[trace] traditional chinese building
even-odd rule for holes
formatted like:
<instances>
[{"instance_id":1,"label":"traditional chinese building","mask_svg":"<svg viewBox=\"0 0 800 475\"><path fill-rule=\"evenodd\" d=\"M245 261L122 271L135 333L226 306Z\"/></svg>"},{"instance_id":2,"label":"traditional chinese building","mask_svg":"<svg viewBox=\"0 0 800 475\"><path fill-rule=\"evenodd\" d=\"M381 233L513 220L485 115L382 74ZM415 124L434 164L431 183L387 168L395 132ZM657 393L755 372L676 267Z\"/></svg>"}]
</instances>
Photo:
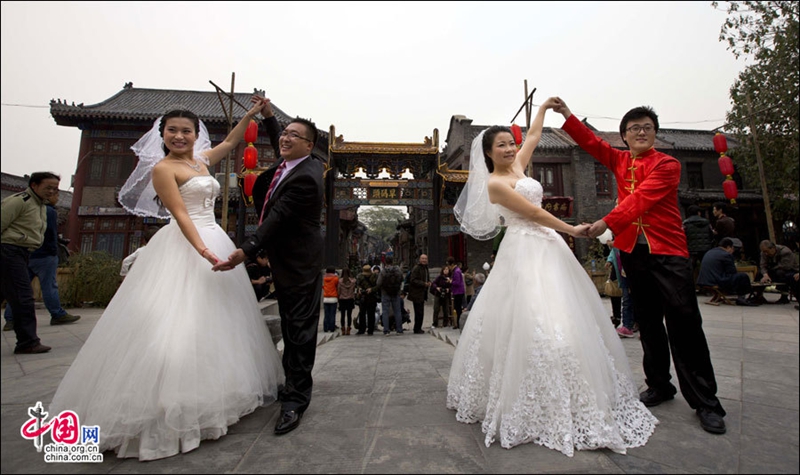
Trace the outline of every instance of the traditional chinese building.
<instances>
[{"instance_id":1,"label":"traditional chinese building","mask_svg":"<svg viewBox=\"0 0 800 475\"><path fill-rule=\"evenodd\" d=\"M528 174L540 181L544 189L545 199L543 206L550 204L550 211L569 223L592 222L604 216L616 205L616 182L612 173L584 151L561 129L545 127L540 141L534 153ZM673 156L681 162L682 168L678 196L682 210L695 203L707 210L709 219L713 222L710 210L713 203L719 201L726 202L722 188L723 177L716 162L719 157L713 146L714 131L659 129L654 147ZM447 171L445 176L446 188L444 199L454 204L468 174L472 140L489 125L473 125L471 120L459 114L451 117L446 143L440 161ZM737 222L737 234L743 242L745 249L757 250L757 242L767 237L766 224L762 217L763 205L761 194L742 182L737 173L739 196L733 210L730 214ZM453 234L449 241L450 255L467 260L472 268L485 261L491 253L491 241L481 242L459 235L455 219L446 222ZM618 132L598 131L584 120L585 124L599 137L618 149L627 149ZM574 241L574 251L581 260L586 254L591 240L579 239ZM735 164L735 149L738 144L734 139L727 138Z\"/></svg>"},{"instance_id":2,"label":"traditional chinese building","mask_svg":"<svg viewBox=\"0 0 800 475\"><path fill-rule=\"evenodd\" d=\"M451 255L477 268L490 258L492 243L465 240L451 210L468 176L470 146L475 136L487 126L472 125L472 120L458 115L451 117L446 146L440 154L438 129L420 143L391 143L347 142L330 127L330 132L319 130L319 137L312 154L327 163L325 205L321 230L325 236L325 265L352 265L375 252L375 245L357 219L357 208L362 205L398 205L408 207L409 220L398 224L399 233L393 244L397 263L412 265L420 253L427 253L434 268ZM214 92L133 88L128 82L120 92L100 103L87 106L59 100L50 101L51 114L58 125L81 129L76 171L72 178L74 193L65 232L74 251L104 250L121 259L139 246L144 227L164 221L130 215L117 203L117 195L138 160L129 148L152 127L154 119L176 107L192 110L206 123L213 146L223 140L228 131L229 99ZM613 209L617 187L610 172L582 150L559 128L545 128L528 173L541 182L545 192L544 207L568 222L592 222ZM683 208L696 203L708 210L713 202L725 201L711 131L660 129L655 147L678 158L683 164L679 198ZM755 249L759 240L767 237L761 195L739 182L739 200L731 216L737 220L737 233L747 249ZM238 240L256 229L256 213L240 199L239 187L229 179L228 207L223 209L223 200L217 200L217 216L226 216L226 230ZM225 177L240 171L244 142L232 155L231 165L226 171L221 163L210 169L224 185ZM275 161L273 147L262 133L255 144L261 170ZM245 113L252 93L236 93L233 108L234 123ZM616 148L626 149L617 132L595 132ZM580 258L585 255L589 240L567 240ZM284 128L292 118L273 104L279 124ZM728 138L735 164L736 141Z\"/></svg>"},{"instance_id":3,"label":"traditional chinese building","mask_svg":"<svg viewBox=\"0 0 800 475\"><path fill-rule=\"evenodd\" d=\"M117 201L118 192L138 162L130 147L153 126L154 120L171 109L180 108L191 110L205 123L213 146L225 139L229 129L227 112L231 106L227 98L214 92L134 88L132 83L126 83L121 91L102 102L94 105L75 104L60 100L51 100L50 111L57 125L80 128L81 134L76 170L72 178L74 193L67 232L72 250L83 252L98 250L106 251L118 258L124 257L139 246L142 232L147 225L164 224L164 220L137 217L127 213ZM222 210L222 200L217 201L217 216L227 213L227 232L239 236L255 229L256 218L251 206L247 213L234 179L229 184L228 209ZM224 184L224 176L241 171L243 150L246 145L242 142L233 154L229 171L223 170L224 160L209 170ZM268 167L275 160L273 148L264 134L260 134L255 145L258 151L258 164L260 168ZM249 107L252 93L235 93L233 108L233 125L241 118ZM327 132L320 130L318 142L312 154L327 161ZM275 114L281 127L288 125L291 117L273 104Z\"/></svg>"},{"instance_id":4,"label":"traditional chinese building","mask_svg":"<svg viewBox=\"0 0 800 475\"><path fill-rule=\"evenodd\" d=\"M336 136L335 127L331 126L329 137L329 166L326 176L326 265L342 266L346 263L353 265L355 255L363 262L363 256L356 246L359 241L357 214L358 207L363 205L406 206L410 214L419 216L420 225L412 229L402 224L401 236L394 241L395 263L408 265L422 252L439 258L442 252L440 226L441 177L437 173L439 150L438 130L434 129L433 134L419 143L397 143L353 142L345 141L342 135Z\"/></svg>"}]
</instances>

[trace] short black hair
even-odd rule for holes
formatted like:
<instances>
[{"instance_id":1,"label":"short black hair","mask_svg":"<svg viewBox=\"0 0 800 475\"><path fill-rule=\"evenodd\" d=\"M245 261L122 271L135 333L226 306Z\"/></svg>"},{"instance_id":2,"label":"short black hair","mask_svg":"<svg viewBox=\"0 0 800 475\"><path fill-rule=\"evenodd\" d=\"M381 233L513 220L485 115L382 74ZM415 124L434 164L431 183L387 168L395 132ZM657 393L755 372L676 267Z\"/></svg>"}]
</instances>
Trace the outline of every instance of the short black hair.
<instances>
[{"instance_id":1,"label":"short black hair","mask_svg":"<svg viewBox=\"0 0 800 475\"><path fill-rule=\"evenodd\" d=\"M726 237L722 239L721 239L719 243L719 246L725 248L734 246L733 242L731 238Z\"/></svg>"},{"instance_id":2,"label":"short black hair","mask_svg":"<svg viewBox=\"0 0 800 475\"><path fill-rule=\"evenodd\" d=\"M713 204L713 208L715 208L721 211L726 214L727 214L727 207L726 203L722 202L716 202Z\"/></svg>"},{"instance_id":3,"label":"short black hair","mask_svg":"<svg viewBox=\"0 0 800 475\"><path fill-rule=\"evenodd\" d=\"M311 137L312 145L316 145L318 137L318 131L316 125L311 120L302 118L300 117L296 117L289 122L292 123L299 123L305 126L309 130Z\"/></svg>"},{"instance_id":4,"label":"short black hair","mask_svg":"<svg viewBox=\"0 0 800 475\"><path fill-rule=\"evenodd\" d=\"M625 139L625 134L627 127L629 121L641 119L646 117L651 119L653 122L656 134L659 130L659 124L658 117L653 108L649 106L639 106L628 111L621 120L619 129L620 135L624 143L628 145Z\"/></svg>"},{"instance_id":5,"label":"short black hair","mask_svg":"<svg viewBox=\"0 0 800 475\"><path fill-rule=\"evenodd\" d=\"M35 172L30 175L28 186L35 184L39 184L43 181L47 179L55 179L59 181L61 180L60 176L54 173L50 172Z\"/></svg>"},{"instance_id":6,"label":"short black hair","mask_svg":"<svg viewBox=\"0 0 800 475\"><path fill-rule=\"evenodd\" d=\"M692 205L688 207L687 214L692 215L696 215L701 212L701 208L699 206L695 205Z\"/></svg>"}]
</instances>

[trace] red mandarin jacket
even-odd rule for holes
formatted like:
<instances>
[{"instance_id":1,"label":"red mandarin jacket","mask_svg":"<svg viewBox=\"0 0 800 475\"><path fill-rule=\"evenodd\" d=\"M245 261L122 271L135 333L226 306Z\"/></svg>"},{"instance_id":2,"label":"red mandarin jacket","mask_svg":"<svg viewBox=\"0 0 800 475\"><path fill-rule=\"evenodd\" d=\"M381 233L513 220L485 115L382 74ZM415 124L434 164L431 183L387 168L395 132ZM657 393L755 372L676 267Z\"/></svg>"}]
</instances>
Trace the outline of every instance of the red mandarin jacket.
<instances>
[{"instance_id":1,"label":"red mandarin jacket","mask_svg":"<svg viewBox=\"0 0 800 475\"><path fill-rule=\"evenodd\" d=\"M687 243L678 206L677 188L680 181L681 164L678 160L652 148L634 158L629 150L618 150L596 136L573 113L562 127L583 149L612 171L616 177L619 205L607 215L603 219L615 235L615 247L631 254L640 233L644 234L651 253L659 255L673 255L688 258Z\"/></svg>"}]
</instances>

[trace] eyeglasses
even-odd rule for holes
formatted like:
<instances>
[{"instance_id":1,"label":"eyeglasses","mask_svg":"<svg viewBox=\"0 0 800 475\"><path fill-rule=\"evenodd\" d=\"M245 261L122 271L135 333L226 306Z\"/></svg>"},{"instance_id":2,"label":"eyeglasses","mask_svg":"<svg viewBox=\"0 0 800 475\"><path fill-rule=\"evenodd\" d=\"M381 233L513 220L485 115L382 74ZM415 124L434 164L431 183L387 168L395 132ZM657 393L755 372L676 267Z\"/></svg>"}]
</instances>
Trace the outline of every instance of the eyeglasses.
<instances>
[{"instance_id":1,"label":"eyeglasses","mask_svg":"<svg viewBox=\"0 0 800 475\"><path fill-rule=\"evenodd\" d=\"M643 126L639 125L635 125L631 126L626 129L627 132L635 134L639 134L643 129L648 134L653 131L654 131L654 126L650 124L648 124Z\"/></svg>"},{"instance_id":2,"label":"eyeglasses","mask_svg":"<svg viewBox=\"0 0 800 475\"><path fill-rule=\"evenodd\" d=\"M312 141L312 140L306 138L292 131L288 131L288 132L285 130L280 133L280 137L287 137L293 140L299 139L314 143Z\"/></svg>"}]
</instances>

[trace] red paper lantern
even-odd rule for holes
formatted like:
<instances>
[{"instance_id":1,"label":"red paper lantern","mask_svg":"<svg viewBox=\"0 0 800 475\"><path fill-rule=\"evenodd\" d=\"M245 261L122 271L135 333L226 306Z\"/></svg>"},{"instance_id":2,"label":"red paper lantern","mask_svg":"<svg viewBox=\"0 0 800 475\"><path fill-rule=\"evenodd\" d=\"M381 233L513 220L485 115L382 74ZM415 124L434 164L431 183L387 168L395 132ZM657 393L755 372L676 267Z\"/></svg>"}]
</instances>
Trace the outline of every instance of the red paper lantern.
<instances>
[{"instance_id":1,"label":"red paper lantern","mask_svg":"<svg viewBox=\"0 0 800 475\"><path fill-rule=\"evenodd\" d=\"M255 173L249 173L244 176L244 192L247 197L251 197L254 184L256 180L257 176Z\"/></svg>"},{"instance_id":2,"label":"red paper lantern","mask_svg":"<svg viewBox=\"0 0 800 475\"><path fill-rule=\"evenodd\" d=\"M735 203L735 201L738 196L738 190L736 184L732 179L728 179L723 182L723 188L725 197L731 201L731 203Z\"/></svg>"},{"instance_id":3,"label":"red paper lantern","mask_svg":"<svg viewBox=\"0 0 800 475\"><path fill-rule=\"evenodd\" d=\"M248 124L247 128L244 135L244 139L246 143L250 144L256 141L258 131L258 127L257 123L252 119Z\"/></svg>"},{"instance_id":4,"label":"red paper lantern","mask_svg":"<svg viewBox=\"0 0 800 475\"><path fill-rule=\"evenodd\" d=\"M258 155L257 150L253 145L248 145L244 151L244 155L243 162L246 169L254 169L257 165L257 161Z\"/></svg>"},{"instance_id":5,"label":"red paper lantern","mask_svg":"<svg viewBox=\"0 0 800 475\"><path fill-rule=\"evenodd\" d=\"M730 157L726 155L722 155L718 160L718 164L721 172L723 176L729 176L734 174L734 168L733 163Z\"/></svg>"},{"instance_id":6,"label":"red paper lantern","mask_svg":"<svg viewBox=\"0 0 800 475\"><path fill-rule=\"evenodd\" d=\"M719 132L713 137L713 141L715 149L718 153L723 154L728 150L727 141L725 135Z\"/></svg>"},{"instance_id":7,"label":"red paper lantern","mask_svg":"<svg viewBox=\"0 0 800 475\"><path fill-rule=\"evenodd\" d=\"M521 127L516 124L512 124L511 127L510 126L516 145L520 146L522 142L522 132Z\"/></svg>"}]
</instances>

